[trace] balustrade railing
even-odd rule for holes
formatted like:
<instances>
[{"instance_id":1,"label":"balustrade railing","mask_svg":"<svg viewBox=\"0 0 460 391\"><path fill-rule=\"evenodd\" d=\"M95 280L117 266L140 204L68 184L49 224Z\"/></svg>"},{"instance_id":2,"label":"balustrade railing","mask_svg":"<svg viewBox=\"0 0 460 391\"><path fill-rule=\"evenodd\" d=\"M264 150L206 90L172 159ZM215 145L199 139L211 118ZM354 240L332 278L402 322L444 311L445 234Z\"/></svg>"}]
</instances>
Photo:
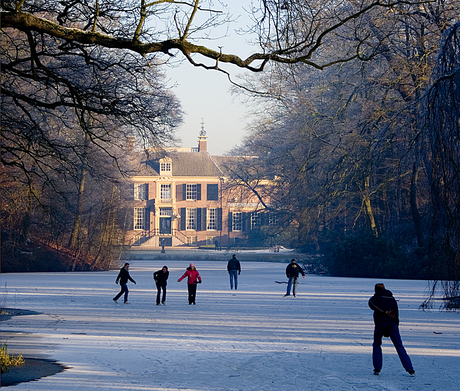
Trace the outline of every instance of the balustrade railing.
<instances>
[{"instance_id":1,"label":"balustrade railing","mask_svg":"<svg viewBox=\"0 0 460 391\"><path fill-rule=\"evenodd\" d=\"M155 237L164 238L175 237L183 243L188 245L188 239L187 235L176 229L171 229L170 233L160 232L160 228L158 228L146 231L143 231L136 235L131 239L131 245L140 245L144 243L150 239L150 238Z\"/></svg>"}]
</instances>

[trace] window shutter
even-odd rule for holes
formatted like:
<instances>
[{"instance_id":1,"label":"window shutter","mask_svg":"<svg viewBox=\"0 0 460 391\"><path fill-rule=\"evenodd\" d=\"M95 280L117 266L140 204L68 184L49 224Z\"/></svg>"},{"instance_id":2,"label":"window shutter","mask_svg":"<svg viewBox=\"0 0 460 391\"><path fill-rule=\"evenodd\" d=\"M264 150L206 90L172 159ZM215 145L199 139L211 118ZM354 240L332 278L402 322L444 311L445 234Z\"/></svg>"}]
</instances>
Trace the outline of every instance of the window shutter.
<instances>
[{"instance_id":1,"label":"window shutter","mask_svg":"<svg viewBox=\"0 0 460 391\"><path fill-rule=\"evenodd\" d=\"M202 208L202 230L205 231L207 230L207 210L206 208Z\"/></svg>"},{"instance_id":2,"label":"window shutter","mask_svg":"<svg viewBox=\"0 0 460 391\"><path fill-rule=\"evenodd\" d=\"M188 185L184 184L182 186L182 200L187 200L187 186Z\"/></svg>"},{"instance_id":3,"label":"window shutter","mask_svg":"<svg viewBox=\"0 0 460 391\"><path fill-rule=\"evenodd\" d=\"M184 200L183 195L183 186L181 185L177 185L176 188L176 200L178 201L182 201Z\"/></svg>"},{"instance_id":4,"label":"window shutter","mask_svg":"<svg viewBox=\"0 0 460 391\"><path fill-rule=\"evenodd\" d=\"M201 231L202 229L202 221L201 217L202 213L202 209L201 208L197 208L196 210L197 214L196 228L197 231Z\"/></svg>"},{"instance_id":5,"label":"window shutter","mask_svg":"<svg viewBox=\"0 0 460 391\"><path fill-rule=\"evenodd\" d=\"M217 211L217 229L221 231L222 229L222 208L218 208Z\"/></svg>"},{"instance_id":6,"label":"window shutter","mask_svg":"<svg viewBox=\"0 0 460 391\"><path fill-rule=\"evenodd\" d=\"M147 208L145 210L145 216L144 229L150 231L150 210L151 209Z\"/></svg>"},{"instance_id":7,"label":"window shutter","mask_svg":"<svg viewBox=\"0 0 460 391\"><path fill-rule=\"evenodd\" d=\"M149 200L149 185L150 184L147 183L143 184L143 198L141 199L145 200Z\"/></svg>"},{"instance_id":8,"label":"window shutter","mask_svg":"<svg viewBox=\"0 0 460 391\"><path fill-rule=\"evenodd\" d=\"M197 184L197 200L201 200L201 184Z\"/></svg>"},{"instance_id":9,"label":"window shutter","mask_svg":"<svg viewBox=\"0 0 460 391\"><path fill-rule=\"evenodd\" d=\"M133 230L134 228L134 208L126 208L125 211L125 220L126 230Z\"/></svg>"},{"instance_id":10,"label":"window shutter","mask_svg":"<svg viewBox=\"0 0 460 391\"><path fill-rule=\"evenodd\" d=\"M250 213L248 213L244 212L243 214L242 212L242 231L245 232L249 231L250 223Z\"/></svg>"},{"instance_id":11,"label":"window shutter","mask_svg":"<svg viewBox=\"0 0 460 391\"><path fill-rule=\"evenodd\" d=\"M134 183L130 183L129 186L129 200L133 200L135 199L134 194Z\"/></svg>"},{"instance_id":12,"label":"window shutter","mask_svg":"<svg viewBox=\"0 0 460 391\"><path fill-rule=\"evenodd\" d=\"M265 212L259 214L260 222L260 226L263 226L268 225L267 217L267 213Z\"/></svg>"},{"instance_id":13,"label":"window shutter","mask_svg":"<svg viewBox=\"0 0 460 391\"><path fill-rule=\"evenodd\" d=\"M186 208L180 208L180 229L181 231L185 231L186 229Z\"/></svg>"},{"instance_id":14,"label":"window shutter","mask_svg":"<svg viewBox=\"0 0 460 391\"><path fill-rule=\"evenodd\" d=\"M232 212L229 212L228 215L228 231L231 232L232 232L233 228L232 219Z\"/></svg>"},{"instance_id":15,"label":"window shutter","mask_svg":"<svg viewBox=\"0 0 460 391\"><path fill-rule=\"evenodd\" d=\"M207 200L210 201L218 201L218 184L207 184Z\"/></svg>"}]
</instances>

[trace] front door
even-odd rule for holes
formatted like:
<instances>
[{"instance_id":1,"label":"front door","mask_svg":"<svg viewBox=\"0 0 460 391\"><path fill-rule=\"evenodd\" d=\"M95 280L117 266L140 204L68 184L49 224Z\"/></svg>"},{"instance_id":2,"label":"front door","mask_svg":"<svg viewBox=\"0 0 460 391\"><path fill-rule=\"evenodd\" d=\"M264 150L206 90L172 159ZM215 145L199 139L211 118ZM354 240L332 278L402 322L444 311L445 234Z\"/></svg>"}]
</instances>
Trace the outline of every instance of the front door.
<instances>
[{"instance_id":1,"label":"front door","mask_svg":"<svg viewBox=\"0 0 460 391\"><path fill-rule=\"evenodd\" d=\"M171 234L171 217L160 217L160 234Z\"/></svg>"}]
</instances>

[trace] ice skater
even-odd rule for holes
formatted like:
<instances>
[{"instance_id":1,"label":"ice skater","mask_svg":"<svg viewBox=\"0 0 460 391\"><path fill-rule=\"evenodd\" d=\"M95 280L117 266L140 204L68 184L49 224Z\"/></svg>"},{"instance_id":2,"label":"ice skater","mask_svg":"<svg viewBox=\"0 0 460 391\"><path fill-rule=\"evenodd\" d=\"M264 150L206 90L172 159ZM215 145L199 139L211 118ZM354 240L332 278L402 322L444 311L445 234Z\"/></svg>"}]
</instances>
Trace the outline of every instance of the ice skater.
<instances>
[{"instance_id":1,"label":"ice skater","mask_svg":"<svg viewBox=\"0 0 460 391\"><path fill-rule=\"evenodd\" d=\"M305 278L305 274L301 267L297 265L295 259L292 259L290 264L286 267L286 275L288 279L287 291L285 295L286 296L290 296L291 288L292 285L293 289L293 296L296 297L297 293L297 289L298 283L299 273L302 274L303 278Z\"/></svg>"},{"instance_id":2,"label":"ice skater","mask_svg":"<svg viewBox=\"0 0 460 391\"><path fill-rule=\"evenodd\" d=\"M193 304L195 305L196 296L197 284L203 282L199 273L196 269L194 264L190 263L189 267L188 267L183 275L183 276L178 279L178 282L182 281L185 277L188 277L187 283L188 289L188 295L189 305Z\"/></svg>"},{"instance_id":3,"label":"ice skater","mask_svg":"<svg viewBox=\"0 0 460 391\"><path fill-rule=\"evenodd\" d=\"M156 305L160 305L161 290L163 294L161 302L164 306L165 305L167 280L169 276L168 266L163 266L163 268L162 269L157 271L153 274L153 278L156 284L157 290Z\"/></svg>"},{"instance_id":4,"label":"ice skater","mask_svg":"<svg viewBox=\"0 0 460 391\"><path fill-rule=\"evenodd\" d=\"M381 347L382 341L382 337L390 337L391 340L397 352L403 366L408 373L413 376L415 373L410 359L403 345L399 331L399 322L398 305L392 294L392 292L386 289L383 283L379 283L375 285L375 295L369 299L369 306L374 312L373 316L375 325L374 333L373 352L373 358L374 374L378 376L382 368L382 351Z\"/></svg>"},{"instance_id":5,"label":"ice skater","mask_svg":"<svg viewBox=\"0 0 460 391\"><path fill-rule=\"evenodd\" d=\"M231 289L233 289L233 285L235 286L235 290L237 290L238 284L238 275L240 275L241 271L241 267L240 263L236 257L236 254L233 254L232 258L228 261L227 268L228 274L229 272L230 281L230 285Z\"/></svg>"},{"instance_id":6,"label":"ice skater","mask_svg":"<svg viewBox=\"0 0 460 391\"><path fill-rule=\"evenodd\" d=\"M120 291L113 299L114 302L117 303L117 301L124 293L124 304L130 304L128 301L128 295L129 291L127 286L128 280L129 280L135 284L137 283L131 278L131 277L129 273L129 263L125 263L123 267L120 270L118 275L116 279L116 284L120 283L121 289Z\"/></svg>"}]
</instances>

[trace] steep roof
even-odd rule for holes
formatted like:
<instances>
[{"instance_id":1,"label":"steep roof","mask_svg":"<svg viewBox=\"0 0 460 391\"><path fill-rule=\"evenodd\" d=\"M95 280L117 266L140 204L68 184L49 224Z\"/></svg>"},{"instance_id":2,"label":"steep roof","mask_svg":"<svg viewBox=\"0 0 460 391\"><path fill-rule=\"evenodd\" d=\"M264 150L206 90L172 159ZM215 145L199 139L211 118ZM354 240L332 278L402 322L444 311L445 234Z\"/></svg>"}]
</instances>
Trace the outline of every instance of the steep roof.
<instances>
[{"instance_id":1,"label":"steep roof","mask_svg":"<svg viewBox=\"0 0 460 391\"><path fill-rule=\"evenodd\" d=\"M147 165L152 173L149 175L160 175L160 159L167 157L171 158L172 164L172 176L215 176L219 177L223 175L222 171L216 163L212 156L205 152L165 152L153 159L142 162Z\"/></svg>"}]
</instances>

